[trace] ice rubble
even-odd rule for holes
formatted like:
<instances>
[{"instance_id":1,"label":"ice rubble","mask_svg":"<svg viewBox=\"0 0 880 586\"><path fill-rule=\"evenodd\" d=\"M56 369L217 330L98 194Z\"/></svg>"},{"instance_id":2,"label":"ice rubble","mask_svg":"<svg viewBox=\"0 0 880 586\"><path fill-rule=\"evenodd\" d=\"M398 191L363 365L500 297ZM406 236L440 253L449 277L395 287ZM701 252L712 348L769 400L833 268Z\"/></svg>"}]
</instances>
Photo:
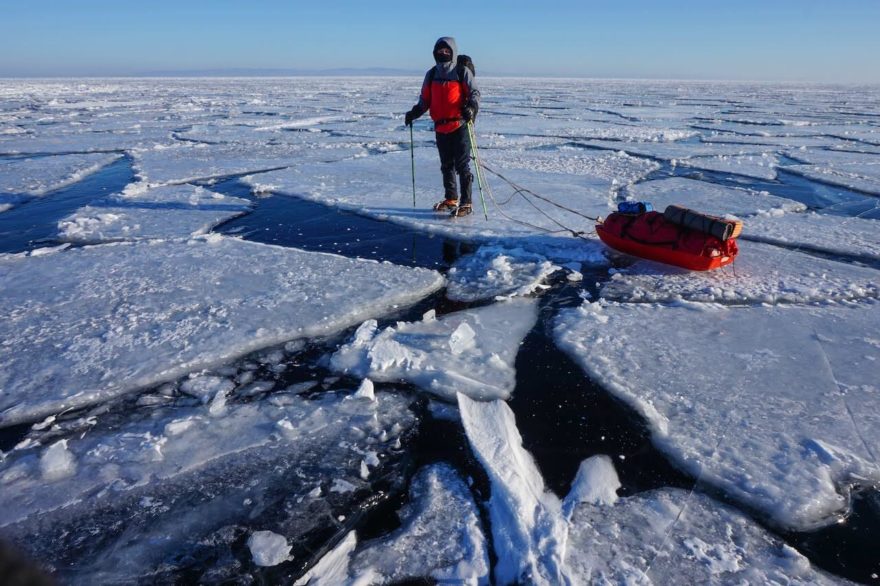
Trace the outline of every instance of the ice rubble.
<instances>
[{"instance_id":1,"label":"ice rubble","mask_svg":"<svg viewBox=\"0 0 880 586\"><path fill-rule=\"evenodd\" d=\"M351 558L348 571L353 583L374 584L397 583L404 580L429 577L443 583L489 584L489 563L486 540L482 530L477 508L467 486L454 469L443 463L431 465L419 471L412 481L409 502L399 513L402 523L401 527L387 536L359 544Z\"/></svg>"},{"instance_id":2,"label":"ice rubble","mask_svg":"<svg viewBox=\"0 0 880 586\"><path fill-rule=\"evenodd\" d=\"M484 245L473 254L460 258L447 273L448 284L447 295L449 299L461 301L474 301L494 298L498 300L511 297L528 295L541 287L544 280L560 268L542 256L530 253L522 249L509 249L499 245Z\"/></svg>"},{"instance_id":3,"label":"ice rubble","mask_svg":"<svg viewBox=\"0 0 880 586\"><path fill-rule=\"evenodd\" d=\"M276 565L286 560L294 543L298 564L308 562L303 542L311 533L335 528L337 512L352 510L369 486L358 474L367 454L378 476L389 474L398 463L400 442L416 422L407 397L381 391L373 402L347 393L330 392L310 400L288 393L267 401L230 404L222 416L213 415L207 406L182 404L134 411L122 422L92 418L82 423L84 430L56 442L57 430L33 431L30 443L8 453L0 463L0 531L67 580L88 583L121 583L170 576L205 557L215 562L195 570L212 572L216 580L252 572L233 557L237 537L247 535L256 566ZM345 481L356 489L342 495L328 491L332 482ZM64 469L66 473L46 477L47 459L55 463L50 470ZM58 465L62 459L75 464Z\"/></svg>"},{"instance_id":4,"label":"ice rubble","mask_svg":"<svg viewBox=\"0 0 880 586\"><path fill-rule=\"evenodd\" d=\"M402 322L379 330L376 320L368 320L360 326L349 343L343 346L331 357L332 369L377 381L407 380L424 390L448 400L454 400L457 391L482 399L507 398L515 386L514 362L521 342L537 321L537 304L535 300L519 298L476 309L465 310L436 318L432 310L419 322Z\"/></svg>"},{"instance_id":5,"label":"ice rubble","mask_svg":"<svg viewBox=\"0 0 880 586\"><path fill-rule=\"evenodd\" d=\"M96 402L225 361L263 347L293 339L331 334L374 315L380 315L431 293L443 285L443 278L435 272L246 242L232 238L212 235L187 241L158 241L92 246L37 256L7 255L0 258L0 287L7 317L0 324L0 412L0 425L8 425Z\"/></svg>"},{"instance_id":6,"label":"ice rubble","mask_svg":"<svg viewBox=\"0 0 880 586\"><path fill-rule=\"evenodd\" d=\"M784 528L807 529L825 524L846 509L848 484L880 481L880 467L877 463L880 425L876 407L880 369L876 333L880 320L876 301L810 306L762 306L726 308L711 304L637 305L600 301L562 312L556 328L557 343L610 391L636 408L651 425L654 442L685 470L771 518Z\"/></svg>"},{"instance_id":7,"label":"ice rubble","mask_svg":"<svg viewBox=\"0 0 880 586\"><path fill-rule=\"evenodd\" d=\"M644 182L630 187L627 191L628 199L651 202L655 210L662 212L669 205L674 204L697 210L703 213L720 216L748 217L762 212L770 214L781 215L785 212L794 212L807 210L805 205L795 201L752 190L726 187L691 179L675 177L667 179Z\"/></svg>"},{"instance_id":8,"label":"ice rubble","mask_svg":"<svg viewBox=\"0 0 880 586\"><path fill-rule=\"evenodd\" d=\"M615 271L611 278L601 286L600 293L605 298L629 302L686 300L691 301L737 303L803 303L838 300L854 300L880 297L880 272L875 269L839 262L773 246L741 240L739 244L740 252L733 265L712 272L693 272L644 260L640 260L625 269Z\"/></svg>"},{"instance_id":9,"label":"ice rubble","mask_svg":"<svg viewBox=\"0 0 880 586\"><path fill-rule=\"evenodd\" d=\"M121 194L112 196L84 207L59 222L59 239L63 241L91 243L125 240L146 239L163 239L204 234L219 223L246 212L251 204L245 199L221 195L200 187L181 185L148 189L138 184L132 184Z\"/></svg>"}]
</instances>

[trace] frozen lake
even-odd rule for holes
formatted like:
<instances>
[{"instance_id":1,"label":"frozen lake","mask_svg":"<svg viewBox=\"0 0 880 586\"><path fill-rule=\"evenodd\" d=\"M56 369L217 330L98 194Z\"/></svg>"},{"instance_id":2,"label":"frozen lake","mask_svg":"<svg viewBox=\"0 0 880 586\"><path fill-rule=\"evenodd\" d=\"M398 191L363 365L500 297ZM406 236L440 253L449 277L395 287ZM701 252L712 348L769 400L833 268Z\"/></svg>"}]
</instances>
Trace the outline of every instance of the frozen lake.
<instances>
[{"instance_id":1,"label":"frozen lake","mask_svg":"<svg viewBox=\"0 0 880 586\"><path fill-rule=\"evenodd\" d=\"M6 309L0 328L0 536L65 582L389 583L409 580L513 583L667 583L684 575L689 582L880 583L880 386L880 231L880 97L872 87L576 80L481 79L484 98L476 129L486 177L486 212L451 221L429 211L440 195L439 165L429 120L417 121L412 146L401 118L417 96L419 79L301 79L12 80L0 83L0 285ZM709 274L687 273L608 251L585 216L604 216L625 198L737 216L745 225L736 264Z\"/></svg>"}]
</instances>

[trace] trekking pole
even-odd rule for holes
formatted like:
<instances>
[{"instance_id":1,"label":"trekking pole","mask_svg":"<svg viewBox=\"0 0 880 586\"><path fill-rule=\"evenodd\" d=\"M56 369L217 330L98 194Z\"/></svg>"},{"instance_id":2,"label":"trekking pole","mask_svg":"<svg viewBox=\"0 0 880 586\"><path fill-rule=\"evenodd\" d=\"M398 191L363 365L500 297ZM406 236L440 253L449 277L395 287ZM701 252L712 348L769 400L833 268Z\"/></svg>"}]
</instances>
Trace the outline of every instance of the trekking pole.
<instances>
[{"instance_id":1,"label":"trekking pole","mask_svg":"<svg viewBox=\"0 0 880 586\"><path fill-rule=\"evenodd\" d=\"M411 123L410 125L411 159L412 180L413 194L413 207L416 208L416 195L415 176L414 153L413 128Z\"/></svg>"},{"instance_id":2,"label":"trekking pole","mask_svg":"<svg viewBox=\"0 0 880 586\"><path fill-rule=\"evenodd\" d=\"M476 144L476 139L472 121L469 121L467 124L471 149L471 157L474 162L475 169L478 186L485 219L488 221L488 215L487 208L483 192L483 184L484 182Z\"/></svg>"}]
</instances>

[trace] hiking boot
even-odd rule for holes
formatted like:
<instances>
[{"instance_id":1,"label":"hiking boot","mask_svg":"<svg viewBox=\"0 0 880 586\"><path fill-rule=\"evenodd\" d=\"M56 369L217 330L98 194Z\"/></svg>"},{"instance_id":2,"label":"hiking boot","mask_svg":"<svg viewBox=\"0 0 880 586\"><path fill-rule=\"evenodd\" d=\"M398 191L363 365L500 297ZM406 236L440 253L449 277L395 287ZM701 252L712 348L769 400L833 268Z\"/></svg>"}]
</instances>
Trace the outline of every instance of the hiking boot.
<instances>
[{"instance_id":1,"label":"hiking boot","mask_svg":"<svg viewBox=\"0 0 880 586\"><path fill-rule=\"evenodd\" d=\"M455 209L451 213L451 217L461 217L469 215L472 213L472 206L469 204L464 204Z\"/></svg>"},{"instance_id":2,"label":"hiking boot","mask_svg":"<svg viewBox=\"0 0 880 586\"><path fill-rule=\"evenodd\" d=\"M458 201L453 199L446 199L438 203L433 206L433 210L439 212L444 212L453 211L458 208Z\"/></svg>"}]
</instances>

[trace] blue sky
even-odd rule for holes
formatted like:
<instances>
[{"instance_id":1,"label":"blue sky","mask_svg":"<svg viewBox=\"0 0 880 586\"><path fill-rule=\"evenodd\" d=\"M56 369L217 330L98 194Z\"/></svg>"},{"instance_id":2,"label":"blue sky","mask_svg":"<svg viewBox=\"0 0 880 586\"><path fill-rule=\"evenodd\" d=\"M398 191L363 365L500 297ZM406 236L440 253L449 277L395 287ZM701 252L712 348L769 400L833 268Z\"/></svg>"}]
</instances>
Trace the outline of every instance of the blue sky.
<instances>
[{"instance_id":1,"label":"blue sky","mask_svg":"<svg viewBox=\"0 0 880 586\"><path fill-rule=\"evenodd\" d=\"M31 0L6 2L0 11L0 76L85 75L134 75L161 72L227 69L306 69L387 67L421 71L430 66L433 41L444 34L456 37L462 50L473 56L481 75L563 75L597 77L867 82L880 84L880 0L672 0L452 2L377 1L167 0Z\"/></svg>"}]
</instances>

